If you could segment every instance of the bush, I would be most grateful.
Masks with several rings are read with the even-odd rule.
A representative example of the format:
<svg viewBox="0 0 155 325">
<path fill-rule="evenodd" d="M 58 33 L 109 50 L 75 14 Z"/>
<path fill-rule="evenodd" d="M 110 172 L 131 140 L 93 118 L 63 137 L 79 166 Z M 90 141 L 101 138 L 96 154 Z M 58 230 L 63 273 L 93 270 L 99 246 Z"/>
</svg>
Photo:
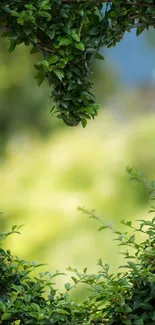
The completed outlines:
<svg viewBox="0 0 155 325">
<path fill-rule="evenodd" d="M 127 270 L 116 274 L 109 274 L 109 265 L 105 264 L 105 266 L 100 258 L 98 264 L 101 268 L 97 274 L 88 274 L 86 267 L 81 273 L 76 270 L 69 268 L 74 274 L 71 278 L 71 283 L 65 283 L 66 292 L 62 294 L 53 289 L 53 281 L 54 277 L 63 274 L 58 272 L 51 274 L 49 272 L 41 273 L 39 278 L 32 276 L 36 267 L 41 266 L 34 263 L 29 263 L 11 254 L 10 250 L 0 249 L 0 322 L 5 325 L 12 324 L 53 324 L 58 325 L 62 324 L 75 325 L 101 324 L 108 325 L 155 325 L 155 217 L 151 220 L 139 220 L 140 224 L 137 228 L 129 221 L 121 223 L 132 230 L 133 234 L 124 233 L 115 230 L 110 226 L 102 224 L 99 230 L 110 228 L 115 234 L 120 246 L 126 246 L 127 250 L 123 252 L 124 256 L 127 261 L 126 265 L 119 267 Z M 77 304 L 70 299 L 69 291 L 80 283 L 86 283 L 91 289 L 91 295 L 83 302 Z M 15 225 L 10 232 L 0 233 L 0 242 L 11 234 L 19 232 L 19 228 Z M 142 181 L 148 186 L 140 174 L 134 174 L 131 169 L 128 170 L 134 179 Z M 155 187 L 154 181 L 149 188 L 150 194 L 154 199 Z M 142 234 L 143 240 L 139 244 L 135 236 L 137 232 Z M 89 212 L 83 209 L 92 218 L 99 219 L 93 212 Z M 155 212 L 155 207 L 152 206 L 150 212 Z"/>
<path fill-rule="evenodd" d="M 5 251 L 2 247 L 0 250 L 0 323 L 8 325 L 11 324 L 64 324 L 77 324 L 80 320 L 81 315 L 79 314 L 77 306 L 75 307 L 73 302 L 68 301 L 68 294 L 57 294 L 53 288 L 53 284 L 52 282 L 54 277 L 62 274 L 57 271 L 54 275 L 49 273 L 50 272 L 40 273 L 40 278 L 32 277 L 32 272 L 40 265 L 36 265 L 36 263 L 28 263 L 27 261 L 21 260 L 16 256 L 13 256 L 9 250 Z M 0 234 L 0 241 L 4 240 L 10 234 L 18 233 L 18 229 L 15 225 L 10 232 L 4 232 Z M 68 287 L 66 283 L 66 290 Z"/>
<path fill-rule="evenodd" d="M 123 246 L 127 246 L 127 248 L 132 248 L 132 254 L 128 250 L 123 253 L 128 262 L 123 266 L 119 267 L 128 270 L 124 273 L 112 274 L 109 273 L 109 265 L 107 264 L 103 265 L 102 259 L 99 259 L 98 264 L 101 268 L 97 275 L 93 276 L 91 281 L 91 285 L 93 289 L 93 293 L 89 299 L 88 310 L 90 311 L 89 316 L 89 320 L 94 324 L 121 325 L 125 324 L 130 325 L 134 324 L 137 325 L 151 325 L 155 324 L 155 217 L 150 221 L 140 220 L 140 226 L 135 228 L 130 221 L 126 222 L 122 221 L 124 225 L 130 228 L 135 232 L 140 232 L 146 236 L 147 236 L 145 240 L 139 244 L 135 240 L 135 233 L 127 237 L 127 232 L 123 233 L 113 230 L 117 236 L 116 240 L 120 241 L 119 245 Z M 101 229 L 106 228 L 104 225 Z M 85 277 L 85 278 L 87 282 L 87 277 Z"/>
</svg>

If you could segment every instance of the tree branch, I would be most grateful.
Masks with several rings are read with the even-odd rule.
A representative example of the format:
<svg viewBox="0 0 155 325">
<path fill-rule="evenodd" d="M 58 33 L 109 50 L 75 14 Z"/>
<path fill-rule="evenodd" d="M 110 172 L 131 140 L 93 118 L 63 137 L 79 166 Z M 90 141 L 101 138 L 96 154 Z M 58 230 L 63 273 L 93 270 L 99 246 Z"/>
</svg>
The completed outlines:
<svg viewBox="0 0 155 325">
<path fill-rule="evenodd" d="M 146 7 L 151 7 L 155 8 L 155 4 L 147 4 L 141 1 L 142 2 L 132 1 L 130 0 L 129 2 L 128 0 L 126 1 L 123 0 L 119 2 L 122 4 L 133 6 L 136 6 L 141 7 L 139 6 Z M 45 46 L 44 45 L 44 44 L 39 41 L 35 45 L 33 42 L 33 45 L 37 47 L 40 51 L 49 53 L 53 53 L 55 52 L 54 50 L 49 48 Z M 139 27 L 148 27 L 148 24 L 142 23 L 135 23 L 135 24 L 128 26 L 130 30 L 131 29 Z M 11 32 L 12 30 L 10 26 L 8 26 L 0 25 L 0 32 Z M 115 2 L 115 0 L 98 0 L 97 4 L 99 5 L 101 3 L 109 3 L 114 4 Z M 62 3 L 73 3 L 77 2 L 77 0 L 62 0 Z M 138 19 L 138 15 L 133 15 L 135 16 L 128 17 L 131 19 Z M 88 0 L 86 0 L 79 0 L 79 2 L 84 2 Z"/>
</svg>

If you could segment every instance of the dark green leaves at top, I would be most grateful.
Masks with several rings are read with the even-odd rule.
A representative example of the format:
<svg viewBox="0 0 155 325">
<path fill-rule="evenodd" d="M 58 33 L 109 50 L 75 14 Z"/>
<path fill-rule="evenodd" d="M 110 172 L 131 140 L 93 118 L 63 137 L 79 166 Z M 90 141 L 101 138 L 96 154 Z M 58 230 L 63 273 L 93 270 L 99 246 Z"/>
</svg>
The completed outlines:
<svg viewBox="0 0 155 325">
<path fill-rule="evenodd" d="M 137 36 L 154 24 L 155 5 L 153 0 L 146 0 L 144 5 L 135 1 L 134 5 L 129 1 L 125 1 L 119 0 L 110 2 L 106 11 L 101 9 L 106 5 L 99 1 L 81 0 L 77 1 L 47 0 L 34 0 L 28 1 L 20 0 L 18 1 L 0 1 L 0 25 L 9 29 L 3 36 L 8 38 L 9 43 L 6 49 L 10 52 L 14 51 L 16 46 L 23 43 L 27 46 L 31 45 L 34 49 L 30 50 L 32 54 L 38 51 L 43 57 L 43 61 L 36 64 L 35 66 L 38 71 L 36 78 L 39 86 L 45 78 L 52 87 L 52 98 L 55 102 L 58 117 L 62 119 L 67 125 L 76 126 L 81 122 L 84 127 L 87 120 L 97 115 L 97 110 L 94 105 L 96 100 L 92 95 L 92 85 L 90 81 L 90 75 L 92 72 L 92 59 L 104 59 L 102 55 L 98 53 L 101 47 L 111 47 L 121 40 L 125 32 L 130 30 L 135 27 Z M 12 37 L 10 34 L 10 28 L 12 32 Z M 91 96 L 81 94 L 91 94 Z"/>
</svg>

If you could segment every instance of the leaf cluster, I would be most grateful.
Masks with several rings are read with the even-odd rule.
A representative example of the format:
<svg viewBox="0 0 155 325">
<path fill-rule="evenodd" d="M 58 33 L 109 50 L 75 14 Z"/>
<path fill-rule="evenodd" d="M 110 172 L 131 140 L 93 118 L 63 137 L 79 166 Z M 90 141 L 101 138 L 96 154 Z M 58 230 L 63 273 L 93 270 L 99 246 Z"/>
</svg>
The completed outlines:
<svg viewBox="0 0 155 325">
<path fill-rule="evenodd" d="M 0 323 L 6 325 L 12 324 L 17 325 L 37 324 L 40 325 L 46 324 L 65 325 L 98 325 L 154 325 L 155 323 L 155 217 L 151 220 L 139 220 L 139 226 L 135 227 L 131 221 L 122 221 L 122 224 L 130 229 L 130 235 L 126 232 L 117 231 L 111 226 L 102 224 L 99 230 L 110 229 L 114 234 L 120 246 L 127 247 L 123 253 L 126 264 L 120 267 L 121 271 L 117 274 L 111 274 L 109 265 L 104 263 L 100 258 L 98 262 L 100 269 L 96 274 L 89 274 L 86 267 L 82 273 L 70 267 L 67 269 L 74 274 L 69 282 L 65 283 L 65 294 L 59 293 L 53 288 L 54 284 L 53 281 L 55 277 L 64 274 L 57 271 L 53 274 L 46 272 L 40 272 L 38 277 L 33 276 L 33 272 L 36 268 L 42 266 L 35 263 L 30 263 L 12 255 L 10 251 L 0 248 Z M 91 294 L 84 302 L 77 304 L 70 299 L 69 292 L 80 283 L 83 283 L 89 286 Z M 4 240 L 8 235 L 20 232 L 19 228 L 15 225 L 10 232 L 4 232 L 0 234 L 0 241 Z M 143 241 L 140 243 L 136 241 L 136 233 L 140 232 L 143 236 Z M 89 214 L 91 218 L 100 219 L 92 212 L 82 209 L 85 213 Z"/>
<path fill-rule="evenodd" d="M 45 78 L 48 80 L 49 85 L 53 85 L 52 96 L 57 105 L 52 108 L 52 113 L 55 109 L 59 117 L 68 125 L 73 126 L 81 122 L 85 127 L 87 119 L 96 116 L 98 107 L 95 103 L 95 98 L 91 91 L 92 85 L 88 77 L 90 77 L 91 62 L 92 54 L 96 55 L 100 40 L 100 17 L 96 11 L 96 7 L 94 1 L 83 3 L 78 2 L 73 4 L 62 3 L 58 0 L 34 0 L 27 2 L 22 0 L 14 1 L 8 1 L 0 2 L 0 20 L 2 25 L 9 29 L 2 35 L 7 37 L 9 41 L 8 51 L 11 52 L 15 49 L 16 45 L 23 43 L 26 45 L 32 45 L 31 54 L 39 50 L 42 54 L 44 59 L 34 65 L 37 70 L 36 77 L 39 87 Z"/>
<path fill-rule="evenodd" d="M 118 246 L 127 247 L 122 253 L 126 262 L 127 263 L 119 267 L 120 272 L 116 274 L 110 274 L 110 267 L 107 263 L 105 266 L 100 258 L 98 264 L 101 268 L 97 275 L 93 277 L 91 282 L 92 290 L 92 294 L 88 299 L 89 320 L 91 324 L 122 325 L 124 324 L 129 325 L 151 325 L 155 324 L 155 216 L 151 221 L 139 220 L 139 226 L 135 227 L 131 221 L 122 221 L 122 224 L 134 232 L 130 235 L 126 232 L 117 231 L 110 226 L 103 225 L 99 230 L 110 229 L 115 235 L 115 240 L 119 242 Z M 140 243 L 136 240 L 136 233 L 139 232 L 144 236 L 144 241 Z M 92 211 L 90 215 L 92 218 Z M 87 277 L 85 277 L 86 281 L 87 283 Z"/>
<path fill-rule="evenodd" d="M 145 29 L 154 26 L 155 5 L 153 0 L 141 1 L 132 1 L 116 0 L 112 1 L 82 0 L 78 1 L 72 0 L 4 0 L 0 2 L 0 30 L 5 31 L 3 34 L 9 41 L 7 49 L 11 53 L 17 45 L 23 43 L 27 46 L 32 45 L 31 54 L 40 51 L 44 58 L 34 66 L 37 70 L 36 77 L 39 87 L 45 78 L 53 88 L 51 96 L 55 103 L 50 112 L 57 112 L 57 117 L 61 119 L 69 126 L 77 126 L 81 121 L 84 128 L 87 123 L 87 119 L 93 118 L 97 115 L 98 107 L 95 102 L 95 98 L 92 92 L 92 83 L 90 79 L 92 71 L 92 62 L 93 58 L 104 59 L 98 52 L 101 46 L 109 47 L 114 46 L 121 40 L 125 31 L 130 31 L 132 27 L 137 27 L 137 36 Z"/>
<path fill-rule="evenodd" d="M 64 324 L 66 325 L 77 324 L 81 316 L 78 311 L 78 307 L 75 307 L 73 302 L 70 302 L 67 294 L 58 294 L 56 290 L 53 287 L 53 279 L 62 274 L 58 270 L 56 273 L 52 274 L 48 272 L 44 272 L 39 273 L 39 278 L 32 276 L 33 272 L 36 268 L 42 266 L 34 262 L 35 263 L 30 263 L 24 260 L 19 259 L 17 256 L 13 256 L 9 250 L 6 251 L 2 248 L 0 248 L 0 324 L 8 325 L 11 324 L 20 325 L 37 324 L 57 325 Z M 4 240 L 7 236 L 18 232 L 18 227 L 13 225 L 12 231 L 0 233 L 0 241 Z"/>
</svg>

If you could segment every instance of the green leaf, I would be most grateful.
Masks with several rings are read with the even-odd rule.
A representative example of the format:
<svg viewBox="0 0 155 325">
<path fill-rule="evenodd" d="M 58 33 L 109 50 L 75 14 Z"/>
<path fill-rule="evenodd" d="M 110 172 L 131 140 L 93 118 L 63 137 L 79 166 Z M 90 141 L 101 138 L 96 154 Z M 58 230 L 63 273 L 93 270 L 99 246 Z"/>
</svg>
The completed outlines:
<svg viewBox="0 0 155 325">
<path fill-rule="evenodd" d="M 144 322 L 142 318 L 140 318 L 136 320 L 132 323 L 135 325 L 144 325 Z M 149 324 L 148 323 L 148 325 L 149 325 Z"/>
<path fill-rule="evenodd" d="M 109 264 L 105 264 L 104 266 L 106 271 L 108 272 L 110 268 Z"/>
<path fill-rule="evenodd" d="M 37 46 L 34 46 L 30 52 L 30 54 L 34 54 L 40 51 L 39 50 L 37 47 Z"/>
<path fill-rule="evenodd" d="M 104 60 L 105 60 L 103 56 L 101 54 L 97 53 L 96 52 L 95 59 Z"/>
<path fill-rule="evenodd" d="M 145 30 L 146 26 L 142 27 L 138 27 L 136 31 L 136 35 L 138 36 Z"/>
<path fill-rule="evenodd" d="M 91 35 L 96 35 L 100 33 L 100 28 L 96 27 L 94 27 L 90 29 L 88 33 Z"/>
<path fill-rule="evenodd" d="M 61 82 L 64 77 L 64 75 L 63 71 L 60 71 L 59 69 L 54 69 L 53 71 L 59 79 Z"/>
<path fill-rule="evenodd" d="M 85 50 L 85 47 L 83 43 L 81 42 L 77 43 L 75 43 L 75 47 L 80 50 L 83 51 Z"/>
<path fill-rule="evenodd" d="M 39 305 L 35 303 L 31 303 L 31 308 L 36 311 L 40 312 L 40 306 Z"/>
<path fill-rule="evenodd" d="M 43 72 L 42 71 L 38 71 L 38 72 L 34 78 L 35 79 L 37 79 L 37 83 L 39 87 L 43 82 L 45 77 L 45 76 Z"/>
<path fill-rule="evenodd" d="M 59 59 L 59 57 L 55 55 L 51 55 L 53 56 L 50 56 L 48 60 L 49 64 L 53 64 L 56 63 Z"/>
<path fill-rule="evenodd" d="M 19 17 L 19 13 L 17 11 L 13 10 L 10 11 L 10 12 L 13 17 Z"/>
<path fill-rule="evenodd" d="M 14 41 L 10 42 L 9 43 L 6 48 L 9 53 L 13 52 L 16 46 L 16 42 L 12 42 Z"/>
<path fill-rule="evenodd" d="M 72 276 L 73 277 L 71 277 L 75 284 L 78 282 L 78 279 Z"/>
<path fill-rule="evenodd" d="M 83 128 L 85 128 L 87 124 L 87 121 L 84 117 L 82 120 L 82 124 Z"/>
<path fill-rule="evenodd" d="M 43 7 L 49 4 L 49 0 L 41 0 L 40 8 L 44 8 Z"/>
<path fill-rule="evenodd" d="M 68 86 L 68 90 L 72 90 L 77 88 L 77 84 L 74 82 L 70 83 L 70 85 Z"/>
<path fill-rule="evenodd" d="M 65 286 L 65 287 L 67 291 L 71 288 L 71 284 L 70 283 L 66 283 Z"/>
<path fill-rule="evenodd" d="M 6 307 L 4 303 L 1 301 L 0 302 L 0 310 L 4 313 L 6 311 Z"/>
<path fill-rule="evenodd" d="M 63 17 L 67 18 L 68 16 L 68 15 L 65 9 L 61 9 L 60 11 L 60 15 Z"/>
<path fill-rule="evenodd" d="M 90 114 L 94 114 L 94 108 L 90 106 L 91 107 L 87 107 L 85 108 L 88 113 Z"/>
<path fill-rule="evenodd" d="M 62 37 L 60 41 L 59 46 L 66 46 L 72 43 L 72 40 L 70 38 L 66 37 Z"/>
<path fill-rule="evenodd" d="M 74 29 L 71 31 L 71 35 L 74 40 L 78 42 L 80 42 L 80 37 L 76 29 Z"/>
<path fill-rule="evenodd" d="M 119 15 L 123 16 L 127 14 L 128 12 L 126 8 L 121 8 L 121 10 L 119 10 Z"/>
<path fill-rule="evenodd" d="M 55 34 L 55 30 L 54 29 L 52 30 L 47 30 L 46 33 L 52 41 L 53 37 L 54 39 Z"/>
<path fill-rule="evenodd" d="M 32 10 L 36 10 L 36 8 L 31 4 L 27 4 L 24 6 L 28 9 Z"/>
<path fill-rule="evenodd" d="M 41 16 L 47 18 L 47 20 L 51 20 L 51 16 L 48 12 L 42 11 L 40 11 L 39 14 Z"/>
<path fill-rule="evenodd" d="M 12 315 L 12 314 L 8 312 L 4 312 L 6 313 L 3 313 L 1 317 L 1 321 L 10 319 Z"/>
<path fill-rule="evenodd" d="M 82 18 L 84 15 L 84 9 L 83 11 L 82 9 L 78 11 L 78 13 Z"/>
<path fill-rule="evenodd" d="M 12 226 L 12 231 L 14 231 L 17 227 L 17 225 L 13 225 L 15 226 Z"/>
<path fill-rule="evenodd" d="M 48 69 L 49 63 L 47 60 L 43 60 L 42 63 L 42 65 L 46 68 L 47 67 Z"/>
</svg>

